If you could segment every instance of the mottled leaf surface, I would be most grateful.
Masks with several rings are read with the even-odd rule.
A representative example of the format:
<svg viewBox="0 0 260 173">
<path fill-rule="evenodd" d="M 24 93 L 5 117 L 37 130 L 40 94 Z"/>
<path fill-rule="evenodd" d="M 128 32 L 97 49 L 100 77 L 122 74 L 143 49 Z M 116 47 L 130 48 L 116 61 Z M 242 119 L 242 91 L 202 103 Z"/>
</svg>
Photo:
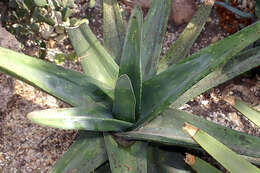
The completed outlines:
<svg viewBox="0 0 260 173">
<path fill-rule="evenodd" d="M 237 76 L 256 67 L 260 65 L 260 47 L 256 47 L 242 52 L 240 53 L 235 57 L 226 62 L 224 65 L 218 68 L 209 74 L 193 86 L 178 98 L 171 106 L 173 108 L 178 108 L 192 99 L 196 96 L 208 90 Z"/>
<path fill-rule="evenodd" d="M 120 63 L 120 59 L 122 52 L 124 42 L 125 32 L 126 34 L 125 24 L 122 18 L 119 6 L 117 2 L 117 0 L 103 0 L 103 33 L 104 45 L 105 47 L 111 55 L 115 58 L 116 62 Z"/>
<path fill-rule="evenodd" d="M 147 143 L 141 142 L 135 142 L 132 144 L 125 146 L 118 144 L 116 140 L 110 135 L 106 134 L 104 137 L 108 156 L 109 159 L 110 167 L 113 173 L 147 173 Z"/>
<path fill-rule="evenodd" d="M 41 89 L 46 92 L 74 106 L 84 105 L 89 103 L 93 101 L 103 101 L 106 97 L 102 90 L 99 88 L 103 88 L 107 93 L 112 93 L 112 89 L 111 89 L 106 85 L 90 77 L 86 77 L 86 76 L 82 74 L 56 65 L 42 60 L 38 59 L 0 47 L 0 71 L 2 71 L 21 80 L 26 82 L 31 85 Z"/>
<path fill-rule="evenodd" d="M 179 152 L 166 150 L 160 149 L 153 146 L 149 146 L 148 153 L 149 156 L 147 157 L 149 158 L 148 163 L 148 172 L 151 173 L 191 173 L 193 172 L 189 166 L 184 162 L 184 158 L 185 158 L 183 154 Z"/>
<path fill-rule="evenodd" d="M 128 30 L 125 41 L 122 55 L 121 60 L 119 72 L 120 75 L 127 74 L 131 81 L 133 88 L 136 100 L 136 119 L 138 119 L 138 114 L 140 113 L 141 105 L 141 96 L 142 82 L 141 61 L 141 49 L 142 33 L 143 17 L 142 13 L 139 8 L 136 7 L 132 13 L 131 18 L 128 25 Z"/>
<path fill-rule="evenodd" d="M 113 113 L 115 118 L 121 120 L 134 123 L 135 121 L 135 110 L 136 102 L 132 85 L 130 80 L 128 76 L 126 74 L 121 76 L 120 76 L 117 82 L 115 89 L 115 98 L 113 104 Z"/>
<path fill-rule="evenodd" d="M 67 172 L 80 173 L 90 172 L 101 165 L 102 164 L 107 160 L 107 155 L 103 138 L 103 136 L 101 133 L 87 132 L 80 131 L 79 137 L 76 140 L 56 163 L 55 163 L 53 167 L 50 171 L 50 173 L 58 173 L 62 172 L 67 173 Z"/>
<path fill-rule="evenodd" d="M 174 64 L 166 70 L 158 75 L 150 79 L 143 82 L 142 107 L 141 119 L 138 124 L 140 125 L 142 122 L 153 119 L 154 117 L 158 116 L 158 112 L 159 113 L 165 109 L 181 95 L 195 84 L 204 77 L 238 53 L 247 46 L 253 42 L 260 38 L 260 22 L 256 22 L 256 23 L 230 36 L 203 49 L 192 55 L 186 60 L 184 60 L 177 64 Z"/>
<path fill-rule="evenodd" d="M 49 109 L 40 111 L 36 111 L 29 113 L 27 117 L 34 122 L 42 125 L 59 128 L 66 129 L 91 130 L 89 131 L 122 131 L 132 126 L 132 124 L 127 122 L 114 119 L 113 118 L 109 110 L 104 107 L 97 104 L 91 104 L 87 108 L 83 107 L 67 108 L 57 109 Z"/>
<path fill-rule="evenodd" d="M 91 30 L 87 23 L 84 23 L 80 25 L 80 26 L 68 29 L 68 34 L 70 39 L 77 54 L 81 59 L 81 63 L 84 71 L 87 76 L 90 76 L 95 79 L 102 82 L 111 87 L 114 88 L 118 75 L 118 70 L 119 70 L 118 66 L 113 59 L 101 44 Z"/>
<path fill-rule="evenodd" d="M 145 19 L 143 33 L 143 41 L 141 49 L 142 50 L 141 54 L 142 60 L 142 68 L 143 80 L 146 80 L 153 76 L 156 72 L 157 64 L 158 63 L 162 48 L 164 38 L 167 26 L 168 20 L 168 16 L 170 15 L 170 11 L 172 6 L 172 0 L 154 0 L 152 3 L 151 7 Z"/>
<path fill-rule="evenodd" d="M 214 1 L 204 1 L 203 3 L 198 9 L 184 30 L 178 38 L 173 44 L 167 52 L 166 55 L 161 58 L 159 64 L 158 63 L 157 73 L 158 73 L 165 70 L 169 66 L 174 63 L 176 63 L 180 60 L 186 57 L 190 51 L 191 48 L 193 44 L 196 40 L 197 38 L 200 34 L 204 26 L 207 21 L 214 3 Z"/>
<path fill-rule="evenodd" d="M 148 124 L 136 131 L 131 131 L 123 133 L 119 133 L 118 135 L 125 137 L 129 139 L 154 141 L 170 145 L 184 146 L 188 147 L 197 148 L 198 146 L 187 134 L 183 132 L 182 128 L 185 122 L 187 122 L 200 128 L 207 132 L 209 134 L 229 147 L 239 154 L 255 157 L 260 157 L 260 152 L 259 148 L 260 138 L 255 136 L 251 136 L 245 133 L 239 132 L 223 126 L 214 123 L 206 120 L 195 115 L 190 114 L 180 110 L 174 109 L 168 109 L 159 116 L 153 120 Z"/>
</svg>

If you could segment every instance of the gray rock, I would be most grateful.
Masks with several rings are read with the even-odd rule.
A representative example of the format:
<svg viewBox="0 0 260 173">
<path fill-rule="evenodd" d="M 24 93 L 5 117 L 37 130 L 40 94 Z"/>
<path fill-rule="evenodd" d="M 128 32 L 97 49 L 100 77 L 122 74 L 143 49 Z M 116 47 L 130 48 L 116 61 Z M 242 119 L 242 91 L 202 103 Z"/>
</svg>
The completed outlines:
<svg viewBox="0 0 260 173">
<path fill-rule="evenodd" d="M 7 104 L 13 95 L 14 83 L 14 79 L 0 72 L 0 112 L 1 112 L 5 111 Z M 21 48 L 20 44 L 15 37 L 11 34 L 4 28 L 3 28 L 0 23 L 0 46 L 3 47 L 11 49 L 17 51 Z"/>
<path fill-rule="evenodd" d="M 4 28 L 3 28 L 0 23 L 0 46 L 3 47 L 18 51 L 20 48 L 21 47 L 20 44 L 15 37 Z"/>
</svg>

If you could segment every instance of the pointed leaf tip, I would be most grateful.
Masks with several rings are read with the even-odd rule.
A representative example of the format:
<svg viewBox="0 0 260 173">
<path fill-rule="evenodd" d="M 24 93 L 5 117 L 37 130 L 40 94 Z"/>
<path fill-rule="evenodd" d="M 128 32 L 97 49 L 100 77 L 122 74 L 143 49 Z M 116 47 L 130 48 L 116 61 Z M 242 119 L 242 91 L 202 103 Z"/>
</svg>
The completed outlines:
<svg viewBox="0 0 260 173">
<path fill-rule="evenodd" d="M 34 121 L 34 116 L 35 116 L 34 112 L 31 112 L 27 114 L 27 118 L 31 120 L 32 121 Z"/>
<path fill-rule="evenodd" d="M 161 73 L 143 82 L 142 105 L 141 103 L 142 109 L 140 117 L 141 117 L 136 126 L 142 126 L 143 123 L 149 121 L 153 119 L 170 106 L 170 104 L 174 102 L 184 93 L 188 90 L 195 84 L 201 80 L 207 75 L 217 68 L 224 64 L 234 56 L 249 45 L 255 41 L 260 38 L 260 34 L 258 34 L 260 30 L 260 20 L 246 28 L 216 43 L 212 44 L 206 48 L 200 50 L 184 60 L 176 64 L 171 65 L 168 69 Z"/>
<path fill-rule="evenodd" d="M 135 122 L 135 111 L 136 101 L 133 89 L 130 78 L 129 79 L 128 75 L 125 74 L 120 76 L 116 84 L 115 91 L 115 98 L 113 107 L 113 111 L 115 118 L 125 121 L 130 122 Z"/>
<path fill-rule="evenodd" d="M 172 0 L 154 0 L 152 3 L 147 15 L 146 16 L 145 21 L 143 27 L 143 39 L 141 47 L 142 67 L 142 72 L 143 76 L 142 80 L 144 81 L 150 78 L 155 75 L 158 61 L 160 56 L 163 44 L 164 37 L 166 32 L 168 20 L 168 17 L 170 13 L 172 4 Z"/>
<path fill-rule="evenodd" d="M 115 61 L 119 63 L 122 52 L 125 34 L 126 32 L 125 23 L 120 12 L 119 4 L 118 4 L 117 0 L 103 0 L 103 42 L 105 47 L 109 52 L 115 59 Z"/>
<path fill-rule="evenodd" d="M 120 64 L 119 75 L 127 74 L 129 77 L 131 81 L 133 87 L 134 95 L 135 93 L 136 104 L 135 109 L 136 115 L 135 119 L 137 120 L 139 118 L 139 114 L 141 109 L 141 104 L 142 82 L 141 61 L 141 52 L 143 25 L 143 16 L 142 12 L 140 8 L 136 7 L 132 12 L 131 18 L 130 18 L 128 26 L 128 31 L 125 40 Z"/>
<path fill-rule="evenodd" d="M 110 111 L 103 107 L 98 105 L 93 104 L 87 108 L 77 107 L 73 108 L 53 109 L 49 109 L 40 111 L 36 111 L 28 114 L 27 117 L 33 122 L 45 126 L 64 129 L 76 129 L 80 130 L 99 131 L 122 131 L 132 127 L 133 124 L 131 123 L 115 119 L 112 118 Z"/>
<path fill-rule="evenodd" d="M 0 47 L 0 71 L 17 78 L 52 95 L 73 106 L 77 106 L 84 105 L 88 104 L 94 101 L 100 101 L 106 99 L 104 92 L 108 94 L 112 92 L 104 83 L 100 82 L 93 78 L 72 70 L 61 67 L 52 63 L 48 62 L 13 51 L 12 50 Z"/>
</svg>

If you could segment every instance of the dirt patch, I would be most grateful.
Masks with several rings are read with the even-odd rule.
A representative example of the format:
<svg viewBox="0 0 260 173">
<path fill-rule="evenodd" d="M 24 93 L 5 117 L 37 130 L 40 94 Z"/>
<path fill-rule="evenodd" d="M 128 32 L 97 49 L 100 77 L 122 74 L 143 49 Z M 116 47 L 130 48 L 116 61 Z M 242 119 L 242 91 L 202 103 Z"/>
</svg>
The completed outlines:
<svg viewBox="0 0 260 173">
<path fill-rule="evenodd" d="M 67 107 L 67 105 L 53 97 L 34 88 L 20 81 L 1 73 L 0 74 L 0 152 L 0 172 L 6 173 L 25 172 L 47 172 L 58 158 L 64 153 L 74 140 L 77 131 L 71 131 L 59 130 L 51 128 L 48 128 L 36 125 L 26 118 L 27 114 L 35 110 L 39 110 L 51 108 Z M 0 27 L 0 46 L 19 51 L 19 42 L 9 33 L 5 29 Z"/>
</svg>

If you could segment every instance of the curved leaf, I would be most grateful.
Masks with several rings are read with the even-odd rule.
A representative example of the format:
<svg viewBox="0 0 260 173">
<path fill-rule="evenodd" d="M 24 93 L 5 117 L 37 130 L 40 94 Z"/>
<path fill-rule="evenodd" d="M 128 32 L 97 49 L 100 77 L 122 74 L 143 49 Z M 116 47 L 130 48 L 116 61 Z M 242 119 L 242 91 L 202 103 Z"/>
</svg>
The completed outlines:
<svg viewBox="0 0 260 173">
<path fill-rule="evenodd" d="M 206 91 L 211 88 L 212 88 L 233 78 L 260 65 L 260 47 L 256 47 L 242 52 L 243 53 L 240 53 L 235 57 L 228 61 L 221 67 L 217 69 L 209 74 L 204 78 L 197 83 L 183 94 L 170 106 L 173 108 L 178 108 L 192 99 L 196 96 Z"/>
<path fill-rule="evenodd" d="M 75 106 L 84 105 L 92 102 L 92 98 L 95 101 L 103 101 L 106 97 L 103 93 L 103 91 L 99 88 L 103 88 L 107 93 L 111 93 L 113 91 L 109 87 L 94 79 L 86 76 L 82 74 L 56 65 L 42 60 L 38 59 L 0 47 L 0 70 L 8 74 L 28 83 L 29 84 L 41 89 L 50 94 L 70 104 Z"/>
<path fill-rule="evenodd" d="M 138 123 L 138 125 L 146 121 L 146 122 L 159 115 L 157 114 L 167 108 L 173 102 L 177 100 L 179 96 L 189 89 L 196 83 L 211 72 L 231 58 L 247 46 L 253 42 L 260 38 L 260 20 L 254 24 L 230 36 L 203 49 L 192 55 L 186 60 L 182 61 L 178 64 L 174 64 L 165 71 L 154 77 L 144 82 L 143 83 L 142 108 L 141 119 Z"/>
<path fill-rule="evenodd" d="M 144 80 L 146 80 L 153 76 L 156 73 L 157 63 L 159 59 L 161 52 L 168 21 L 168 16 L 170 15 L 170 11 L 172 6 L 172 0 L 153 0 L 151 7 L 145 19 L 144 25 L 143 36 L 143 42 L 141 46 L 142 69 L 143 79 Z"/>
<path fill-rule="evenodd" d="M 112 88 L 114 88 L 118 75 L 118 70 L 119 70 L 118 66 L 113 59 L 106 51 L 104 48 L 97 39 L 95 35 L 92 32 L 87 23 L 84 23 L 80 25 L 80 26 L 68 29 L 68 34 L 70 39 L 77 54 L 81 59 L 81 63 L 83 67 L 83 69 L 86 75 L 98 80 Z"/>
<path fill-rule="evenodd" d="M 131 18 L 128 25 L 129 26 L 125 41 L 122 55 L 121 60 L 119 72 L 119 75 L 127 74 L 131 80 L 136 100 L 136 120 L 139 118 L 137 117 L 140 112 L 141 106 L 141 96 L 142 82 L 141 61 L 141 49 L 142 33 L 143 17 L 142 13 L 139 8 L 136 7 L 132 13 Z"/>
<path fill-rule="evenodd" d="M 118 0 L 103 0 L 103 33 L 104 45 L 109 52 L 116 60 L 119 64 L 122 52 L 125 34 L 126 33 L 125 28 L 125 24 L 122 18 L 119 7 L 117 1 Z"/>
<path fill-rule="evenodd" d="M 202 130 L 187 123 L 185 123 L 184 130 L 187 133 L 204 149 L 231 173 L 246 172 L 255 173 L 259 173 L 260 169 L 259 169 L 250 163 L 224 145 L 213 137 L 208 134 Z"/>
<path fill-rule="evenodd" d="M 117 141 L 110 135 L 106 134 L 105 136 L 104 134 L 105 143 L 109 160 L 110 166 L 111 169 L 113 173 L 146 173 L 147 171 L 147 153 L 146 148 L 147 144 L 143 142 L 134 142 L 134 144 L 130 144 L 129 146 L 123 146 L 117 143 Z"/>
<path fill-rule="evenodd" d="M 39 111 L 35 111 L 28 114 L 27 117 L 34 122 L 39 124 L 57 128 L 68 129 L 90 130 L 93 131 L 121 131 L 127 129 L 133 125 L 130 123 L 118 120 L 112 118 L 111 112 L 104 107 L 96 104 L 92 104 L 86 108 L 77 107 L 79 108 L 52 109 L 45 110 Z"/>
<path fill-rule="evenodd" d="M 120 76 L 117 82 L 115 90 L 115 98 L 113 104 L 113 112 L 115 115 L 113 116 L 117 119 L 125 121 L 134 123 L 135 121 L 135 110 L 136 102 L 134 94 L 132 85 L 130 80 L 128 76 L 126 74 L 121 76 Z"/>
<path fill-rule="evenodd" d="M 76 140 L 63 155 L 58 161 L 56 161 L 53 167 L 50 171 L 49 173 L 73 172 L 74 173 L 90 172 L 101 165 L 102 164 L 107 160 L 107 156 L 105 148 L 105 146 L 102 134 L 94 132 L 85 132 L 81 131 L 78 138 Z"/>
<path fill-rule="evenodd" d="M 184 30 L 179 37 L 173 44 L 167 52 L 166 55 L 161 58 L 157 68 L 157 73 L 161 73 L 160 72 L 165 70 L 170 65 L 176 63 L 180 60 L 186 57 L 190 51 L 191 48 L 193 44 L 197 38 L 200 34 L 204 26 L 208 19 L 208 17 L 214 4 L 214 1 L 204 1 L 204 2 L 198 9 Z"/>
<path fill-rule="evenodd" d="M 260 149 L 259 151 L 260 138 L 255 136 L 251 136 L 245 133 L 239 132 L 223 126 L 214 123 L 206 120 L 197 116 L 190 114 L 180 110 L 174 109 L 168 109 L 163 112 L 161 116 L 159 116 L 143 127 L 137 130 L 123 133 L 118 133 L 117 135 L 124 137 L 128 139 L 141 140 L 151 141 L 163 143 L 169 145 L 186 146 L 184 147 L 198 148 L 198 146 L 188 135 L 183 132 L 182 128 L 184 123 L 187 122 L 196 126 L 202 129 L 215 138 L 222 141 L 226 145 L 235 151 L 240 154 L 249 156 L 254 157 L 260 157 Z"/>
</svg>

